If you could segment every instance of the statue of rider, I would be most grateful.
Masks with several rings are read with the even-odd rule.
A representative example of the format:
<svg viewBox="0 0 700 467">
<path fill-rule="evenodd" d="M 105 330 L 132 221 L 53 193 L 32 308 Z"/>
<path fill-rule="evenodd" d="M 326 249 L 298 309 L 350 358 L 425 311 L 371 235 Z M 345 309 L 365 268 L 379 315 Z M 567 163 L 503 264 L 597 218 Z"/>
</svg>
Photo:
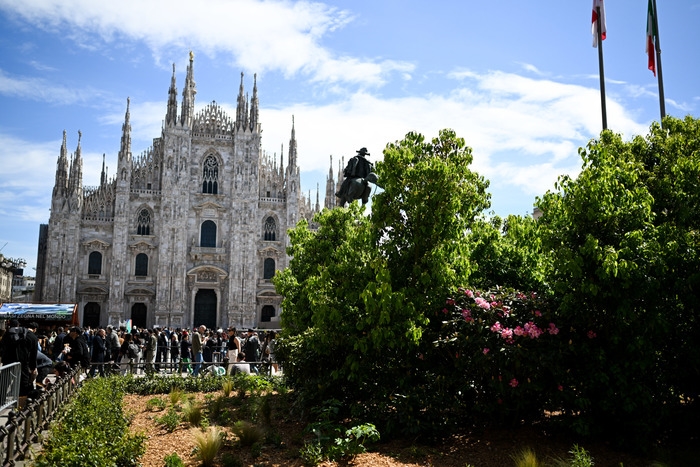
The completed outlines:
<svg viewBox="0 0 700 467">
<path fill-rule="evenodd" d="M 342 199 L 348 195 L 349 188 L 353 180 L 360 178 L 364 179 L 369 175 L 372 170 L 372 163 L 365 158 L 371 154 L 364 147 L 356 151 L 357 155 L 351 158 L 348 163 L 343 172 L 345 178 L 341 186 L 340 191 L 335 194 L 338 198 Z M 365 205 L 368 201 L 367 196 L 363 196 L 362 200 Z"/>
</svg>

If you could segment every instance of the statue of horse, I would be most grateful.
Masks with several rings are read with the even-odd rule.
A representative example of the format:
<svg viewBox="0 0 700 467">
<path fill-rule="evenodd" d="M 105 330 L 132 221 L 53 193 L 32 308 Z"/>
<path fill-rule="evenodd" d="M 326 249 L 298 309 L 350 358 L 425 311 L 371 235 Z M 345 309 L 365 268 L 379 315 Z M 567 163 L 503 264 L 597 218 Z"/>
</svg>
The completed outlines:
<svg viewBox="0 0 700 467">
<path fill-rule="evenodd" d="M 354 200 L 361 199 L 364 206 L 368 201 L 371 190 L 370 183 L 379 186 L 377 176 L 374 172 L 370 172 L 365 178 L 359 177 L 347 179 L 348 185 L 346 192 L 342 194 L 338 198 L 338 206 L 344 207 L 346 203 L 350 203 Z"/>
</svg>

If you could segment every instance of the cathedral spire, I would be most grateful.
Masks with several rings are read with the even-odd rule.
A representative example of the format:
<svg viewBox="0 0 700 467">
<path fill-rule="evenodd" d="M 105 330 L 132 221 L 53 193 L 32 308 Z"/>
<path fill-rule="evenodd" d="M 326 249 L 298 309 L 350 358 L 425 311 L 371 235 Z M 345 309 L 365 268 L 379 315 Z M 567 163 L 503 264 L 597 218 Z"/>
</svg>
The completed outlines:
<svg viewBox="0 0 700 467">
<path fill-rule="evenodd" d="M 79 129 L 78 133 L 79 137 L 77 147 L 71 162 L 69 181 L 69 190 L 71 195 L 74 194 L 80 196 L 82 192 L 82 173 L 83 163 L 81 155 L 81 143 L 82 133 Z"/>
<path fill-rule="evenodd" d="M 173 63 L 173 72 L 171 80 L 171 83 L 168 94 L 168 100 L 166 118 L 166 125 L 170 126 L 177 123 L 177 91 L 176 82 L 175 67 L 175 63 Z"/>
<path fill-rule="evenodd" d="M 283 144 L 281 144 L 280 161 L 279 172 L 279 174 L 281 177 L 284 173 L 283 164 L 284 153 L 283 148 Z"/>
<path fill-rule="evenodd" d="M 244 74 L 245 73 L 241 72 L 241 77 L 238 96 L 237 99 L 236 120 L 235 124 L 237 128 L 245 127 L 245 110 L 246 100 L 244 94 L 244 83 L 243 85 Z"/>
<path fill-rule="evenodd" d="M 131 161 L 131 136 L 130 113 L 130 98 L 127 98 L 127 106 L 125 115 L 125 119 L 124 123 L 122 127 L 122 135 L 120 148 L 119 155 L 119 160 Z"/>
<path fill-rule="evenodd" d="M 317 183 L 316 202 L 315 206 L 315 210 L 316 212 L 320 211 L 320 201 L 319 199 L 320 187 L 319 183 Z"/>
<path fill-rule="evenodd" d="M 68 162 L 67 139 L 66 131 L 64 129 L 63 134 L 63 138 L 57 163 L 55 179 L 55 185 L 53 191 L 53 197 L 61 196 L 65 195 L 68 182 Z"/>
<path fill-rule="evenodd" d="M 101 174 L 100 181 L 100 186 L 104 186 L 106 183 L 107 179 L 107 175 L 105 165 L 105 158 L 106 156 L 103 152 L 103 158 Z"/>
<path fill-rule="evenodd" d="M 254 84 L 252 97 L 251 101 L 250 116 L 250 131 L 256 132 L 258 127 L 259 107 L 259 103 L 257 93 L 257 74 L 254 74 Z"/>
<path fill-rule="evenodd" d="M 186 79 L 183 91 L 183 97 L 181 115 L 181 125 L 189 127 L 192 125 L 194 113 L 194 107 L 196 91 L 196 85 L 193 76 L 193 67 L 194 53 L 190 50 L 189 59 L 189 64 L 187 71 Z"/>
<path fill-rule="evenodd" d="M 289 148 L 288 165 L 288 169 L 294 171 L 296 170 L 297 154 L 297 147 L 295 135 L 295 127 L 294 116 L 292 116 L 292 125 L 290 141 Z"/>
</svg>

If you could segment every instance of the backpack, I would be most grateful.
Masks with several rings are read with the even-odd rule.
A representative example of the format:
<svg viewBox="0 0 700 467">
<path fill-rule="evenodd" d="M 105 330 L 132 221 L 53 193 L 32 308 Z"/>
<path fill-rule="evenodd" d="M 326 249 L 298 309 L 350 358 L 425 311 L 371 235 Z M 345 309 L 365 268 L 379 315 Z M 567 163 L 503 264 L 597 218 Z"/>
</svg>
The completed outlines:
<svg viewBox="0 0 700 467">
<path fill-rule="evenodd" d="M 127 351 L 127 355 L 129 359 L 134 359 L 138 358 L 139 350 L 139 349 L 138 345 L 132 342 L 131 341 L 128 345 Z"/>
</svg>

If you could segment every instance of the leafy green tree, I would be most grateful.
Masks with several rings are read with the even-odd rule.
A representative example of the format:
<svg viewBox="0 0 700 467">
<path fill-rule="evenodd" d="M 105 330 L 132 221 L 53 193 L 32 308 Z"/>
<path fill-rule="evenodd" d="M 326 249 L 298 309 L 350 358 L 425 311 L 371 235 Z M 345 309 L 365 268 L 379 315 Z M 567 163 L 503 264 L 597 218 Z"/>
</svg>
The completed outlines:
<svg viewBox="0 0 700 467">
<path fill-rule="evenodd" d="M 440 323 L 435 310 L 443 306 L 446 294 L 466 279 L 472 268 L 469 262 L 466 235 L 476 216 L 489 206 L 486 181 L 468 168 L 472 160 L 471 151 L 451 130 L 444 130 L 429 143 L 422 135 L 409 133 L 403 141 L 388 145 L 376 166 L 384 191 L 373 198 L 373 212 L 368 219 L 355 202 L 348 208 L 321 212 L 314 220 L 320 228 L 312 232 L 304 222 L 291 232 L 290 267 L 276 276 L 274 282 L 279 293 L 283 295 L 282 333 L 276 353 L 283 360 L 286 375 L 304 403 L 311 405 L 332 398 L 343 401 L 345 407 L 351 407 L 355 416 L 383 423 L 381 432 L 420 431 L 427 418 L 423 409 L 429 404 L 439 405 L 439 391 L 430 390 L 431 375 L 421 370 L 431 358 L 432 343 L 423 341 L 423 331 L 433 322 Z"/>
<path fill-rule="evenodd" d="M 571 343 L 567 353 L 569 376 L 567 410 L 581 413 L 577 427 L 584 432 L 600 429 L 616 434 L 625 433 L 636 440 L 646 440 L 664 423 L 664 417 L 684 398 L 696 398 L 700 379 L 698 352 L 698 291 L 700 196 L 700 122 L 689 117 L 684 120 L 668 118 L 664 130 L 656 123 L 646 138 L 640 136 L 627 143 L 608 130 L 580 152 L 584 165 L 578 178 L 561 177 L 557 185 L 559 192 L 547 194 L 537 202 L 544 216 L 539 220 L 544 250 L 552 252 L 552 260 L 548 274 L 558 306 L 558 320 L 568 326 L 562 330 Z"/>
<path fill-rule="evenodd" d="M 475 267 L 469 279 L 469 284 L 480 289 L 488 289 L 498 286 L 527 291 L 544 291 L 544 277 L 546 254 L 542 251 L 538 224 L 535 218 L 510 215 L 503 219 L 498 216 L 480 219 L 474 223 L 469 236 L 470 248 L 470 258 Z"/>
</svg>

